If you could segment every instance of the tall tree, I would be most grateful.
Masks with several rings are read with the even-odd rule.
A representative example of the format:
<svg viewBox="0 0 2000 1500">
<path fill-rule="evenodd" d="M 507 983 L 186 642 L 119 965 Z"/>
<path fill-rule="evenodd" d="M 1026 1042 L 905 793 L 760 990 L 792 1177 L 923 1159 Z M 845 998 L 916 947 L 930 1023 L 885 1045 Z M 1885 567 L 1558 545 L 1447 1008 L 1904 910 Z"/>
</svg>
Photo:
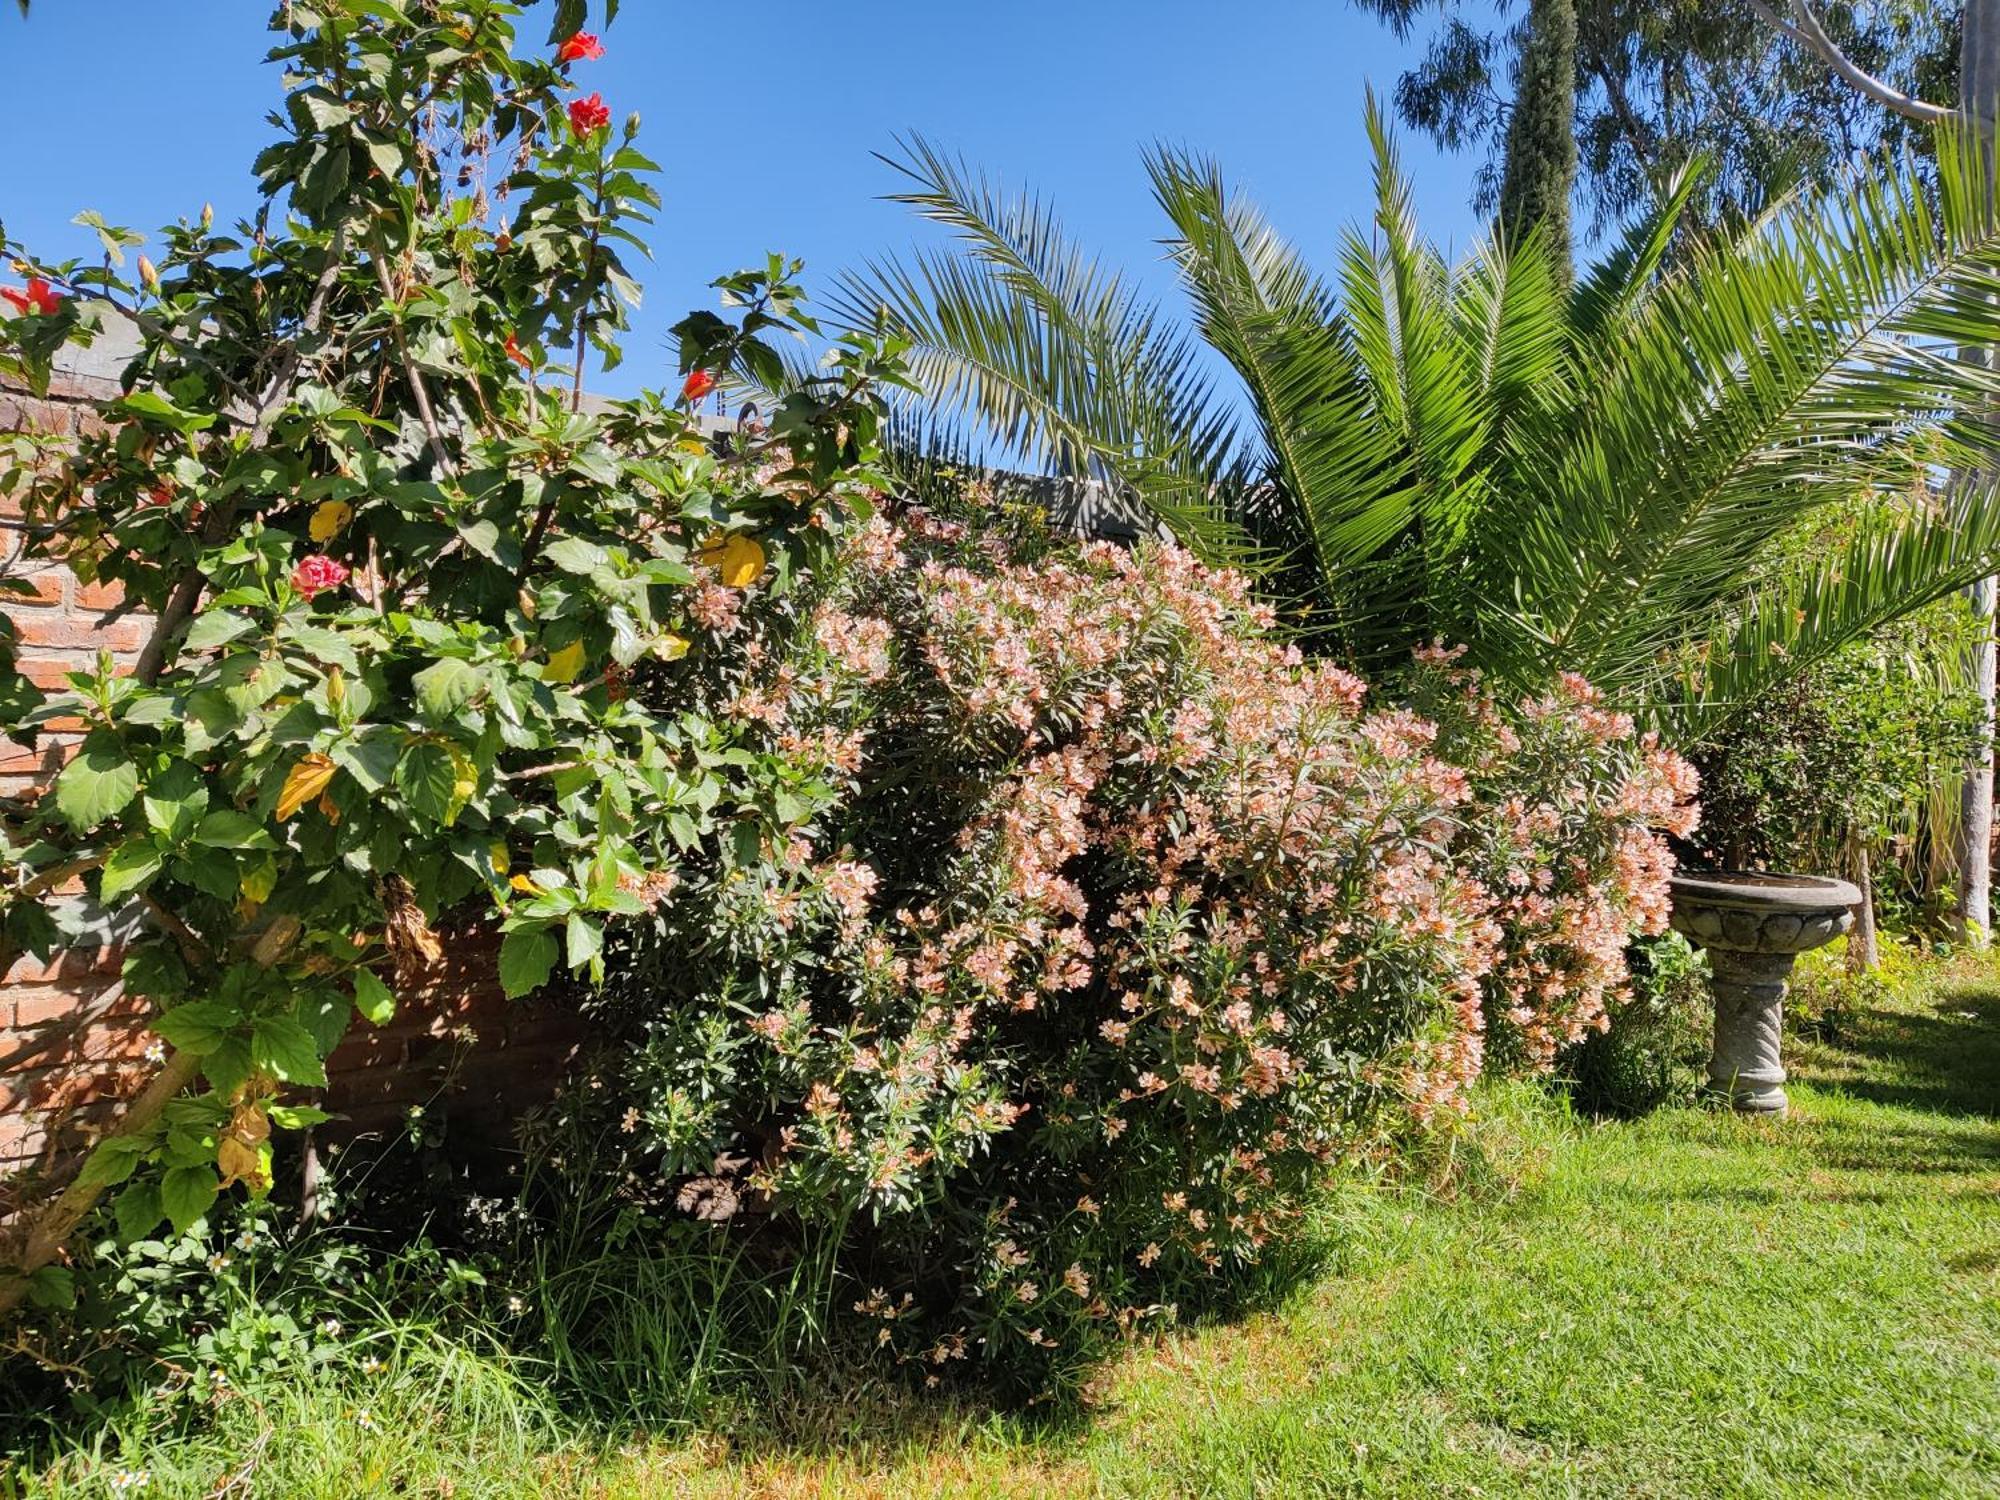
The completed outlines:
<svg viewBox="0 0 2000 1500">
<path fill-rule="evenodd" d="M 1980 180 L 1991 212 L 1994 187 L 1996 129 L 2000 129 L 2000 0 L 1966 0 L 1960 24 L 1959 85 L 1957 108 L 1921 98 L 1870 71 L 1845 50 L 1807 0 L 1785 0 L 1782 12 L 1764 0 L 1747 0 L 1757 14 L 1852 93 L 1883 107 L 1888 116 L 1926 125 L 1958 118 L 1980 146 Z M 2000 580 L 1989 575 L 1966 591 L 1973 610 L 1985 622 L 1971 671 L 1984 706 L 1985 744 L 1961 782 L 1960 803 L 1958 916 L 1963 937 L 1983 947 L 1990 935 L 1996 688 L 1996 648 L 1993 631 Z M 1966 363 L 2000 369 L 2000 345 L 1991 342 L 1961 350 Z M 1959 473 L 1956 484 L 1967 492 L 1991 483 L 1991 462 Z M 2000 433 L 2000 416 L 1988 396 L 1978 412 L 1990 436 Z"/>
<path fill-rule="evenodd" d="M 1652 202 L 1659 185 L 1696 156 L 1709 163 L 1690 211 L 1697 222 L 1749 216 L 1794 186 L 1825 184 L 1846 163 L 1909 133 L 1902 116 L 1858 108 L 1852 91 L 1811 55 L 1771 44 L 1770 30 L 1745 1 L 1574 0 L 1576 23 L 1574 134 L 1579 151 L 1579 201 L 1596 229 L 1615 223 Z M 1448 149 L 1483 153 L 1476 206 L 1488 211 L 1498 202 L 1511 119 L 1519 101 L 1509 81 L 1533 31 L 1534 0 L 1472 4 L 1465 0 L 1353 0 L 1404 36 L 1424 38 L 1423 57 L 1399 81 L 1394 96 L 1400 117 Z M 1868 73 L 1911 97 L 1950 97 L 1957 76 L 1960 5 L 1953 0 L 1881 0 L 1867 5 L 1840 5 L 1824 21 L 1846 55 Z"/>
<path fill-rule="evenodd" d="M 1558 273 L 1567 282 L 1571 273 L 1571 199 L 1578 165 L 1574 126 L 1577 31 L 1574 0 L 1532 0 L 1517 76 L 1515 104 L 1509 120 L 1499 214 L 1504 233 L 1514 239 L 1536 228 L 1547 238 Z"/>
</svg>

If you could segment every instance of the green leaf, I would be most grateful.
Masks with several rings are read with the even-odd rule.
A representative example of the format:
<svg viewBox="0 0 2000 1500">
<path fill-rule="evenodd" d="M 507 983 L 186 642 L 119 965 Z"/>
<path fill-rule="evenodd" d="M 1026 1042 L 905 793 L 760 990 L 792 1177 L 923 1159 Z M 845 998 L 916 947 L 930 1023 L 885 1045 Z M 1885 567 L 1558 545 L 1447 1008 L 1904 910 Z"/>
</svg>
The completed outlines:
<svg viewBox="0 0 2000 1500">
<path fill-rule="evenodd" d="M 356 1010 L 372 1024 L 383 1025 L 394 1016 L 396 1006 L 395 995 L 371 970 L 357 969 L 354 976 L 354 1002 Z"/>
<path fill-rule="evenodd" d="M 187 650 L 195 652 L 210 650 L 230 642 L 253 629 L 255 622 L 246 616 L 225 610 L 211 610 L 196 617 L 188 631 L 185 644 Z"/>
<path fill-rule="evenodd" d="M 94 1149 L 77 1176 L 76 1181 L 81 1186 L 99 1188 L 115 1185 L 128 1179 L 147 1150 L 147 1141 L 135 1136 L 111 1136 L 100 1142 Z"/>
<path fill-rule="evenodd" d="M 92 830 L 124 808 L 138 792 L 139 772 L 114 734 L 100 729 L 87 736 L 76 756 L 57 778 L 55 789 L 57 810 L 74 831 L 81 833 Z"/>
<path fill-rule="evenodd" d="M 214 424 L 216 417 L 211 413 L 197 413 L 186 411 L 158 393 L 151 391 L 139 391 L 123 397 L 113 405 L 132 413 L 162 423 L 183 434 L 206 429 Z"/>
<path fill-rule="evenodd" d="M 129 1184 L 114 1200 L 113 1207 L 120 1242 L 128 1245 L 145 1237 L 159 1224 L 164 1214 L 159 1187 L 155 1183 L 142 1181 Z"/>
<path fill-rule="evenodd" d="M 157 875 L 164 862 L 164 853 L 149 839 L 138 839 L 123 844 L 110 855 L 103 868 L 100 881 L 99 900 L 108 907 L 126 896 L 141 889 Z"/>
<path fill-rule="evenodd" d="M 433 741 L 418 741 L 405 751 L 396 767 L 395 783 L 414 811 L 422 816 L 447 824 L 455 818 L 457 807 L 455 792 L 456 778 L 452 759 L 445 747 Z"/>
<path fill-rule="evenodd" d="M 28 1301 L 33 1307 L 49 1310 L 62 1310 L 73 1306 L 75 1301 L 75 1275 L 69 1267 L 52 1264 L 40 1267 L 28 1281 Z"/>
<path fill-rule="evenodd" d="M 176 1234 L 184 1234 L 214 1204 L 219 1192 L 219 1176 L 211 1165 L 175 1167 L 164 1174 L 160 1189 L 160 1205 Z"/>
<path fill-rule="evenodd" d="M 567 918 L 566 933 L 567 962 L 571 968 L 579 968 L 598 957 L 602 949 L 602 931 L 596 923 L 579 912 L 572 912 Z"/>
<path fill-rule="evenodd" d="M 185 839 L 208 804 L 209 792 L 196 768 L 185 761 L 175 760 L 166 770 L 152 777 L 147 783 L 142 794 L 142 806 L 149 825 L 171 845 Z"/>
<path fill-rule="evenodd" d="M 603 566 L 608 562 L 608 555 L 604 549 L 579 538 L 566 537 L 548 546 L 544 551 L 548 561 L 564 571 L 587 576 Z"/>
<path fill-rule="evenodd" d="M 330 753 L 332 759 L 370 793 L 380 792 L 392 783 L 402 750 L 402 735 L 393 729 L 377 726 L 363 732 L 352 741 L 336 746 Z"/>
<path fill-rule="evenodd" d="M 216 1049 L 223 1039 L 242 1026 L 242 1012 L 235 1006 L 219 1000 L 197 1000 L 173 1007 L 155 1018 L 151 1029 L 174 1047 L 204 1058 Z"/>
<path fill-rule="evenodd" d="M 304 1084 L 324 1084 L 326 1076 L 318 1045 L 312 1033 L 298 1021 L 284 1015 L 259 1018 L 252 1033 L 251 1054 L 253 1063 L 288 1082 Z"/>
<path fill-rule="evenodd" d="M 221 1037 L 202 1059 L 202 1074 L 212 1089 L 224 1096 L 233 1094 L 247 1080 L 252 1068 L 250 1041 L 240 1034 L 230 1034 Z"/>
<path fill-rule="evenodd" d="M 551 933 L 541 928 L 521 928 L 508 932 L 503 939 L 498 956 L 499 974 L 504 992 L 510 998 L 520 998 L 541 987 L 549 978 L 557 959 L 557 945 Z"/>
<path fill-rule="evenodd" d="M 235 809 L 218 809 L 205 815 L 196 826 L 193 840 L 202 846 L 238 850 L 269 849 L 275 847 L 275 841 L 262 822 Z"/>
<path fill-rule="evenodd" d="M 483 674 L 466 660 L 446 657 L 417 673 L 413 680 L 420 705 L 430 717 L 443 721 L 480 694 L 485 684 Z"/>
</svg>

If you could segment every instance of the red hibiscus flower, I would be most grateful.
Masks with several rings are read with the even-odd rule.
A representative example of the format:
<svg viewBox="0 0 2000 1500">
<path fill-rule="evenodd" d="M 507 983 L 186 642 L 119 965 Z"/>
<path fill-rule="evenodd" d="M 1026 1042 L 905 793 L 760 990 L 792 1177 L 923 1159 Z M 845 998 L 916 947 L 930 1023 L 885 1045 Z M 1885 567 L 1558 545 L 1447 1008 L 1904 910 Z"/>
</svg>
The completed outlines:
<svg viewBox="0 0 2000 1500">
<path fill-rule="evenodd" d="M 687 376 L 683 386 L 682 394 L 684 401 L 699 401 L 714 389 L 716 382 L 715 377 L 705 369 L 696 369 Z"/>
<path fill-rule="evenodd" d="M 52 316 L 59 311 L 62 298 L 45 278 L 30 277 L 25 291 L 13 288 L 0 288 L 0 298 L 12 305 L 21 316 L 33 313 Z"/>
<path fill-rule="evenodd" d="M 533 365 L 532 358 L 519 346 L 516 335 L 510 332 L 503 347 L 506 357 L 520 365 L 525 369 L 531 369 Z"/>
<path fill-rule="evenodd" d="M 605 55 L 605 50 L 596 35 L 578 30 L 561 44 L 557 54 L 557 62 L 564 63 L 581 60 L 599 60 Z"/>
<path fill-rule="evenodd" d="M 568 106 L 568 114 L 574 130 L 581 136 L 587 136 L 609 125 L 610 111 L 603 101 L 600 93 L 594 93 L 589 96 L 571 101 Z"/>
<path fill-rule="evenodd" d="M 305 599 L 310 600 L 319 592 L 340 587 L 349 578 L 349 569 L 335 560 L 323 554 L 313 554 L 300 561 L 292 575 L 292 584 Z"/>
</svg>

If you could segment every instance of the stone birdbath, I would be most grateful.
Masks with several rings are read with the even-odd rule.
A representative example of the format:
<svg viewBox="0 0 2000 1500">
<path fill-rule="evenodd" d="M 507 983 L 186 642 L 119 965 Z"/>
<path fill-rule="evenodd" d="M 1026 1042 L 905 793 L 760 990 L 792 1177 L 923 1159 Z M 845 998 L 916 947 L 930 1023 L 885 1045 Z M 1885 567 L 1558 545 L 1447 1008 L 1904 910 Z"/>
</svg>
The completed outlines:
<svg viewBox="0 0 2000 1500">
<path fill-rule="evenodd" d="M 1743 1112 L 1783 1115 L 1787 1107 L 1781 1052 L 1783 1002 L 1797 955 L 1825 944 L 1850 929 L 1861 893 L 1849 882 L 1824 877 L 1756 872 L 1679 874 L 1672 878 L 1672 926 L 1710 954 L 1716 1015 L 1713 1052 L 1708 1068 L 1710 1088 Z"/>
</svg>

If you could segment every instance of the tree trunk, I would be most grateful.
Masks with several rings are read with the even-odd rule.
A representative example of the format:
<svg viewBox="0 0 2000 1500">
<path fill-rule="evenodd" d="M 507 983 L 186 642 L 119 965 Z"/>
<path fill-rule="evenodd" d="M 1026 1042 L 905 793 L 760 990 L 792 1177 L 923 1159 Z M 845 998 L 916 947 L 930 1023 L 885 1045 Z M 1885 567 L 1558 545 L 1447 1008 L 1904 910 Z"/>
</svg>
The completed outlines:
<svg viewBox="0 0 2000 1500">
<path fill-rule="evenodd" d="M 1973 662 L 1975 688 L 1981 697 L 1984 745 L 1961 781 L 1958 859 L 1958 917 L 1962 940 L 1979 947 L 1986 947 L 1991 921 L 1991 844 L 1993 827 L 1994 741 L 1996 695 L 1995 600 L 2000 581 L 1990 577 L 1968 590 L 1968 600 L 1984 624 Z M 2000 117 L 2000 0 L 1966 0 L 1962 18 L 1960 108 L 1986 143 L 1987 180 L 1990 188 L 1995 120 Z M 1991 346 L 1964 355 L 1991 362 L 1995 351 Z M 1990 409 L 1984 416 L 1989 427 L 2000 431 L 2000 421 Z"/>
<path fill-rule="evenodd" d="M 1498 215 L 1504 233 L 1511 242 L 1537 226 L 1546 237 L 1566 283 L 1571 273 L 1571 201 L 1577 162 L 1574 116 L 1577 61 L 1577 29 L 1574 0 L 1531 0 L 1508 131 Z"/>
<path fill-rule="evenodd" d="M 1880 960 L 1878 931 L 1874 909 L 1870 853 L 1867 841 L 1851 829 L 1847 838 L 1851 879 L 1862 895 L 1855 908 L 1855 925 L 1847 939 L 1847 968 L 1850 973 L 1864 973 L 1877 968 Z"/>
</svg>

